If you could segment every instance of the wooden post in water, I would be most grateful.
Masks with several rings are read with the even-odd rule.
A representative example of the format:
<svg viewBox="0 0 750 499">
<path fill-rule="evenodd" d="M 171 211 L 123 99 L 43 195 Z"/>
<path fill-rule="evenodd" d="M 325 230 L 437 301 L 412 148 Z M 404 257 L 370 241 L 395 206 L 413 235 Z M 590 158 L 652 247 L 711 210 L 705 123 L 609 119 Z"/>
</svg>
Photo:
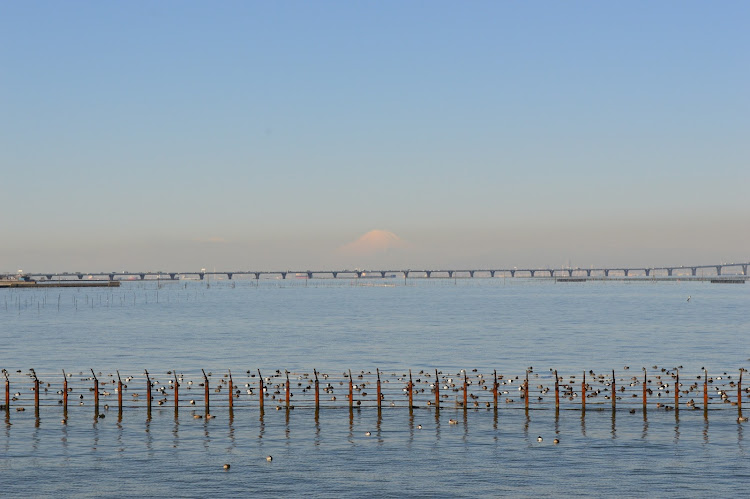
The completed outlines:
<svg viewBox="0 0 750 499">
<path fill-rule="evenodd" d="M 613 369 L 612 372 L 611 395 L 611 401 L 612 411 L 616 410 L 616 399 L 617 395 L 616 388 L 616 383 L 615 372 Z"/>
<path fill-rule="evenodd" d="M 34 377 L 34 401 L 35 413 L 36 417 L 38 417 L 39 409 L 39 384 L 40 384 L 34 369 L 30 369 Z"/>
<path fill-rule="evenodd" d="M 291 397 L 290 390 L 291 390 L 290 385 L 289 376 L 289 372 L 285 370 L 286 376 L 285 404 L 287 409 L 289 409 L 290 403 L 290 395 Z"/>
<path fill-rule="evenodd" d="M 63 385 L 63 406 L 64 414 L 67 414 L 68 400 L 68 387 L 67 376 L 64 370 L 63 371 L 64 380 Z"/>
<path fill-rule="evenodd" d="M 259 384 L 259 407 L 261 411 L 263 411 L 264 405 L 264 385 L 262 376 L 260 371 L 258 368 Z"/>
<path fill-rule="evenodd" d="M 151 387 L 150 377 L 148 371 L 144 370 L 147 380 L 147 407 L 148 419 L 150 419 L 152 402 Z"/>
<path fill-rule="evenodd" d="M 498 405 L 498 387 L 497 374 L 495 369 L 494 372 L 493 393 L 493 400 L 494 408 L 497 409 Z"/>
<path fill-rule="evenodd" d="M 351 374 L 351 370 L 349 370 L 349 391 L 348 395 L 349 405 L 350 410 L 353 409 L 353 384 Z"/>
<path fill-rule="evenodd" d="M 179 383 L 177 375 L 175 370 L 173 370 L 174 380 L 174 405 L 175 413 L 177 413 L 179 405 Z"/>
<path fill-rule="evenodd" d="M 586 373 L 584 369 L 583 375 L 581 392 L 582 396 L 582 411 L 584 411 L 585 413 L 586 405 Z"/>
<path fill-rule="evenodd" d="M 98 379 L 95 374 L 93 370 L 94 369 L 91 369 L 92 375 L 94 379 L 94 400 L 95 410 L 98 416 L 99 398 L 99 386 Z"/>
<path fill-rule="evenodd" d="M 210 410 L 209 381 L 207 376 L 205 372 L 206 371 L 202 369 L 202 371 L 204 379 L 204 402 L 206 414 L 210 414 Z"/>
<path fill-rule="evenodd" d="M 319 409 L 319 382 L 317 372 L 314 368 L 315 383 L 314 381 L 315 393 L 315 408 L 317 412 Z"/>
<path fill-rule="evenodd" d="M 117 372 L 118 382 L 117 390 L 118 394 L 118 412 L 122 413 L 123 407 L 123 387 L 120 375 L 119 370 L 115 372 Z"/>
<path fill-rule="evenodd" d="M 464 373 L 463 394 L 463 406 L 465 411 L 467 410 L 468 386 L 468 382 L 466 373 Z"/>
<path fill-rule="evenodd" d="M 379 410 L 381 409 L 382 397 L 381 387 L 381 383 L 379 371 L 379 369 L 380 368 L 376 369 L 377 377 L 377 387 L 376 391 L 377 401 L 377 406 Z"/>
<path fill-rule="evenodd" d="M 231 412 L 233 408 L 233 404 L 234 392 L 233 381 L 231 373 L 231 370 L 228 371 L 229 375 L 229 399 L 228 401 L 229 405 L 229 409 Z"/>
<path fill-rule="evenodd" d="M 708 397 L 707 380 L 708 382 L 707 370 L 704 369 L 704 391 L 703 398 L 704 412 L 708 413 L 707 412 L 708 408 Z"/>
<path fill-rule="evenodd" d="M 438 371 L 436 368 L 435 373 L 435 403 L 436 411 L 439 411 L 440 407 L 440 381 L 438 373 Z"/>
<path fill-rule="evenodd" d="M 407 386 L 408 392 L 408 400 L 410 412 L 413 408 L 413 389 L 412 374 L 410 369 L 409 372 L 409 382 Z"/>
<path fill-rule="evenodd" d="M 9 410 L 10 404 L 10 386 L 9 377 L 7 372 L 4 368 L 2 371 L 5 377 L 5 407 L 6 411 Z"/>
<path fill-rule="evenodd" d="M 675 412 L 679 411 L 680 386 L 679 379 L 679 369 L 676 369 L 676 375 L 674 385 L 674 394 Z"/>
<path fill-rule="evenodd" d="M 529 384 L 528 377 L 529 371 L 527 368 L 526 372 L 524 384 L 523 388 L 525 409 L 528 410 L 529 406 Z"/>
<path fill-rule="evenodd" d="M 642 403 L 644 414 L 647 408 L 647 371 L 645 367 L 643 369 L 644 374 L 644 378 L 642 388 Z"/>
<path fill-rule="evenodd" d="M 555 381 L 555 407 L 556 411 L 559 411 L 559 381 L 558 374 L 557 370 L 554 371 Z"/>
<path fill-rule="evenodd" d="M 738 399 L 737 403 L 738 405 L 739 416 L 742 417 L 742 390 L 741 388 L 742 384 L 742 380 L 743 372 L 746 370 L 743 368 L 740 369 L 740 374 L 738 384 L 738 389 L 737 393 Z"/>
</svg>

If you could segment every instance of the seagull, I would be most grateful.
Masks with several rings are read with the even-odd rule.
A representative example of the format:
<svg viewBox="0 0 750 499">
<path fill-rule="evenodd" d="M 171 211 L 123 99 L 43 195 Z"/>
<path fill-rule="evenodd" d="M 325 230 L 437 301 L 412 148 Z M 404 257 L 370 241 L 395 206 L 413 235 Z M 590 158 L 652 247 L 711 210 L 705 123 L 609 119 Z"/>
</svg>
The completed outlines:
<svg viewBox="0 0 750 499">
<path fill-rule="evenodd" d="M 691 298 L 691 295 L 689 295 L 687 299 L 687 302 L 690 302 Z"/>
</svg>

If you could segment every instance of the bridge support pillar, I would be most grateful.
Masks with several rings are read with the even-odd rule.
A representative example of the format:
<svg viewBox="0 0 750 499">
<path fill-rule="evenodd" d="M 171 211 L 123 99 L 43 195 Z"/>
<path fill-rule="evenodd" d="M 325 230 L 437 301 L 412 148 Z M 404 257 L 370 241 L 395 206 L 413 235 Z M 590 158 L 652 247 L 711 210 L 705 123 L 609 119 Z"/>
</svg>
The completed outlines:
<svg viewBox="0 0 750 499">
<path fill-rule="evenodd" d="M 173 280 L 175 279 L 176 273 L 169 273 L 170 279 Z"/>
<path fill-rule="evenodd" d="M 604 269 L 605 278 L 606 277 L 610 276 L 609 275 L 610 270 L 608 269 Z"/>
<path fill-rule="evenodd" d="M 493 279 L 495 276 L 495 271 L 493 270 L 491 272 L 490 270 L 490 275 Z"/>
<path fill-rule="evenodd" d="M 258 280 L 259 280 L 260 274 L 261 273 L 257 272 L 255 274 L 254 272 L 255 279 Z"/>
<path fill-rule="evenodd" d="M 227 273 L 228 280 L 232 280 L 232 278 L 233 274 L 231 273 Z"/>
<path fill-rule="evenodd" d="M 572 277 L 573 273 L 573 270 L 572 269 L 568 269 L 568 276 L 571 277 Z"/>
<path fill-rule="evenodd" d="M 535 272 L 537 271 L 533 270 L 530 270 L 530 274 L 532 278 L 535 277 Z"/>
<path fill-rule="evenodd" d="M 511 270 L 510 272 L 512 277 L 515 277 L 516 270 Z"/>
<path fill-rule="evenodd" d="M 52 275 L 46 275 L 46 276 L 48 280 L 52 280 Z"/>
<path fill-rule="evenodd" d="M 554 271 L 555 273 L 554 269 L 550 269 L 549 271 L 550 275 L 550 277 L 554 277 Z"/>
<path fill-rule="evenodd" d="M 629 269 L 623 269 L 624 273 L 624 276 L 627 277 L 629 276 Z"/>
<path fill-rule="evenodd" d="M 202 280 L 203 280 L 205 275 L 204 273 L 200 273 L 198 274 L 201 281 Z"/>
<path fill-rule="evenodd" d="M 647 277 L 650 276 L 651 269 L 644 269 L 645 273 L 645 274 Z"/>
<path fill-rule="evenodd" d="M 697 274 L 697 268 L 692 266 L 691 271 L 692 276 L 696 276 Z"/>
<path fill-rule="evenodd" d="M 286 279 L 287 273 L 288 272 L 283 272 L 281 273 L 282 279 Z"/>
<path fill-rule="evenodd" d="M 309 271 L 308 270 L 307 275 L 308 279 L 312 279 L 313 277 L 313 272 Z"/>
<path fill-rule="evenodd" d="M 429 278 L 430 278 L 431 274 L 431 271 L 425 271 L 426 277 Z"/>
<path fill-rule="evenodd" d="M 592 273 L 591 269 L 587 269 L 586 271 L 587 277 L 590 277 L 591 275 L 591 271 Z"/>
<path fill-rule="evenodd" d="M 673 274 L 673 268 L 669 268 L 667 269 L 668 275 L 670 278 Z"/>
<path fill-rule="evenodd" d="M 145 279 L 145 273 L 140 273 L 142 274 L 139 274 L 140 279 L 143 280 Z"/>
<path fill-rule="evenodd" d="M 476 271 L 471 270 L 473 271 L 468 272 L 470 273 L 470 277 L 472 277 L 473 279 L 475 272 Z"/>
<path fill-rule="evenodd" d="M 747 269 L 748 265 L 746 264 L 744 265 L 742 265 L 742 275 L 747 275 Z"/>
<path fill-rule="evenodd" d="M 409 270 L 405 270 L 404 272 L 403 270 L 404 277 L 405 279 L 408 278 L 409 274 Z"/>
<path fill-rule="evenodd" d="M 83 279 L 83 274 L 79 274 L 81 273 L 77 274 L 77 276 L 79 280 Z"/>
<path fill-rule="evenodd" d="M 717 276 L 721 276 L 722 267 L 721 265 L 717 265 L 716 268 L 717 272 Z"/>
<path fill-rule="evenodd" d="M 332 272 L 332 275 L 334 279 L 336 279 L 338 274 L 338 272 Z"/>
<path fill-rule="evenodd" d="M 454 273 L 453 271 L 448 271 L 448 274 L 449 278 L 452 278 Z"/>
<path fill-rule="evenodd" d="M 114 280 L 114 275 L 115 274 L 111 273 L 109 275 L 109 280 L 112 281 Z"/>
<path fill-rule="evenodd" d="M 381 278 L 385 278 L 386 277 L 386 273 L 385 271 L 381 271 L 380 274 L 381 274 Z"/>
</svg>

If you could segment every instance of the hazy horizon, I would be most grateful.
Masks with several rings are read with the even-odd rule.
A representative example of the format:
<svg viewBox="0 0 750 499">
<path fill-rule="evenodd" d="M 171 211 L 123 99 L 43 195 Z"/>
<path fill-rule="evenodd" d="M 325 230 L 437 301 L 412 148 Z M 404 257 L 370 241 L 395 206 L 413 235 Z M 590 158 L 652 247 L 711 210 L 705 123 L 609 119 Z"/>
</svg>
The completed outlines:
<svg viewBox="0 0 750 499">
<path fill-rule="evenodd" d="M 387 2 L 364 4 L 337 2 L 108 3 L 44 2 L 0 5 L 0 159 L 4 200 L 0 272 L 37 272 L 138 270 L 259 269 L 658 266 L 750 261 L 750 140 L 750 33 L 746 28 L 750 7 L 746 2 L 513 3 Z"/>
</svg>

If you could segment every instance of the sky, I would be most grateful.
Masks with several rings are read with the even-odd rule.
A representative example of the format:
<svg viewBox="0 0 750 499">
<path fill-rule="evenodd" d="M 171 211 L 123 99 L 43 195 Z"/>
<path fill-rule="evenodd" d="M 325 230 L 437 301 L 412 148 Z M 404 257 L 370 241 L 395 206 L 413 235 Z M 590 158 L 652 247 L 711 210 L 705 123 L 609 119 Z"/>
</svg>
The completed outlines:
<svg viewBox="0 0 750 499">
<path fill-rule="evenodd" d="M 742 1 L 522 2 L 501 1 L 257 2 L 248 1 L 4 2 L 0 11 L 0 271 L 241 270 L 356 268 L 483 268 L 695 265 L 750 260 L 750 3 Z"/>
</svg>

